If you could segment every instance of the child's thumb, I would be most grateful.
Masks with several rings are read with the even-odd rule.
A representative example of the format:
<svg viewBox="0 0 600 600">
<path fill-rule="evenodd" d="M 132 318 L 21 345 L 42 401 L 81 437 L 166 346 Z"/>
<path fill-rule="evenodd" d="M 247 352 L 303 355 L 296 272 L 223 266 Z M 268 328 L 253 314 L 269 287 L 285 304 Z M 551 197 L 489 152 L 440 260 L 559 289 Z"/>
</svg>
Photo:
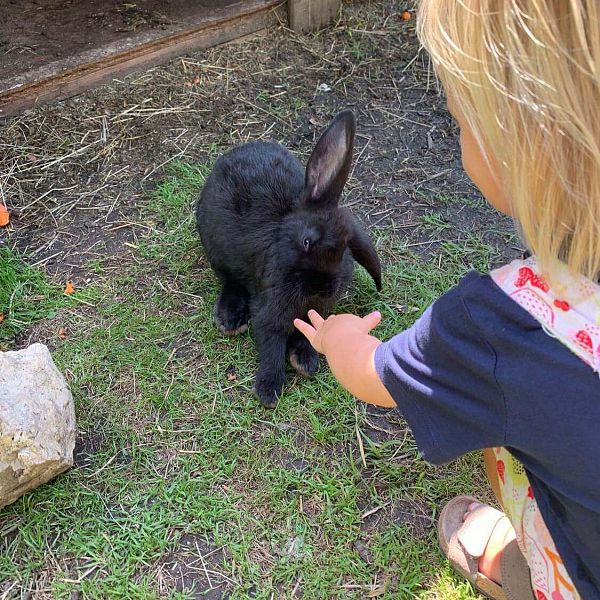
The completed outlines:
<svg viewBox="0 0 600 600">
<path fill-rule="evenodd" d="M 374 328 L 380 323 L 381 319 L 381 314 L 379 311 L 375 311 L 363 317 L 363 320 L 368 327 L 367 331 L 371 331 Z"/>
</svg>

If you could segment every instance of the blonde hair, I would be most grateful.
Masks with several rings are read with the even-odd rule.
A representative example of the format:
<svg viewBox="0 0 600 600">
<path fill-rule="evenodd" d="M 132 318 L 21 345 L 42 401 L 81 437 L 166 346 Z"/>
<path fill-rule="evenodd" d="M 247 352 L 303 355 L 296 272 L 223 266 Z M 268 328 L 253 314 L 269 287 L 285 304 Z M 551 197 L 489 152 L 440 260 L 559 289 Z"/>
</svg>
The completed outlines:
<svg viewBox="0 0 600 600">
<path fill-rule="evenodd" d="M 418 33 L 448 94 L 461 112 L 483 150 L 489 152 L 500 166 L 499 178 L 525 242 L 551 277 L 559 262 L 565 262 L 570 269 L 595 280 L 600 273 L 600 2 L 596 0 L 420 0 Z"/>
</svg>

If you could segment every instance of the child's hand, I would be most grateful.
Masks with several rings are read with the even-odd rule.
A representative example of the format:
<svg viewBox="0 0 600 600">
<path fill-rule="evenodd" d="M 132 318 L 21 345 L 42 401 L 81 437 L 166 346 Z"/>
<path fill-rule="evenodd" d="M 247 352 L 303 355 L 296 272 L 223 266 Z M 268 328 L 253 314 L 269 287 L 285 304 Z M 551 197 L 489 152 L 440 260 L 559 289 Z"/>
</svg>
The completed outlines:
<svg viewBox="0 0 600 600">
<path fill-rule="evenodd" d="M 396 407 L 395 402 L 380 380 L 375 368 L 375 352 L 381 342 L 369 333 L 381 322 L 381 314 L 376 311 L 362 318 L 351 314 L 334 315 L 324 320 L 315 310 L 309 310 L 308 315 L 311 324 L 298 319 L 294 319 L 294 325 L 308 340 L 317 351 L 325 355 L 332 372 L 339 382 L 351 393 L 361 400 L 384 407 Z"/>
<path fill-rule="evenodd" d="M 308 315 L 311 324 L 299 319 L 294 319 L 294 325 L 308 340 L 317 351 L 323 354 L 327 354 L 327 348 L 330 348 L 349 333 L 356 333 L 367 334 L 379 324 L 381 320 L 381 314 L 377 311 L 373 312 L 362 318 L 356 315 L 348 314 L 333 315 L 324 320 L 315 310 L 309 310 Z"/>
</svg>

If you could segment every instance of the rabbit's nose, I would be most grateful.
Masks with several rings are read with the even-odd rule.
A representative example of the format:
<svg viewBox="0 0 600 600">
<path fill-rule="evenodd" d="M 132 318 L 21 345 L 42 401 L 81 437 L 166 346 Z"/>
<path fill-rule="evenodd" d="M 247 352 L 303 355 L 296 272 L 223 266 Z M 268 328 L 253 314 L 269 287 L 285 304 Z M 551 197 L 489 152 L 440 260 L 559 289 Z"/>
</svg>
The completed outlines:
<svg viewBox="0 0 600 600">
<path fill-rule="evenodd" d="M 334 295 L 337 289 L 335 278 L 327 273 L 315 273 L 311 278 L 309 283 L 312 293 L 318 294 L 325 297 L 329 297 Z"/>
</svg>

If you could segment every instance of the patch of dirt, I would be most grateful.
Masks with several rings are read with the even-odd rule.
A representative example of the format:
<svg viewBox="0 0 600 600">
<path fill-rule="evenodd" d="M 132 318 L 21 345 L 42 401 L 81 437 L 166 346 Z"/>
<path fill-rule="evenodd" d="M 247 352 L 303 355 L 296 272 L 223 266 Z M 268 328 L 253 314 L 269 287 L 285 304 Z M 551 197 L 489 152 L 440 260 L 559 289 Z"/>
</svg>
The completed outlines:
<svg viewBox="0 0 600 600">
<path fill-rule="evenodd" d="M 308 471 L 311 467 L 311 463 L 301 456 L 302 451 L 299 447 L 297 452 L 290 453 L 290 451 L 280 447 L 276 447 L 269 452 L 269 458 L 273 465 L 284 469 L 292 473 L 299 475 Z"/>
<path fill-rule="evenodd" d="M 392 506 L 390 514 L 392 523 L 406 525 L 409 529 L 414 537 L 418 538 L 422 538 L 426 537 L 430 528 L 434 526 L 434 521 L 425 509 L 424 505 L 416 501 L 404 500 L 397 500 Z"/>
<path fill-rule="evenodd" d="M 74 466 L 80 468 L 88 468 L 93 460 L 94 457 L 102 447 L 105 440 L 104 434 L 92 431 L 90 432 L 86 432 L 78 431 L 75 443 L 74 453 L 73 457 L 74 461 Z"/>
<path fill-rule="evenodd" d="M 301 505 L 301 512 L 306 515 L 310 522 L 314 524 L 323 511 L 322 499 L 317 496 L 311 496 L 307 497 L 303 497 Z"/>
<path fill-rule="evenodd" d="M 425 538 L 428 534 L 430 529 L 434 525 L 434 521 L 425 506 L 425 504 L 413 499 L 397 499 L 393 503 L 380 507 L 365 508 L 361 524 L 361 529 L 367 537 L 373 531 L 384 531 L 395 525 L 402 525 L 407 526 L 412 536 L 419 539 Z"/>
<path fill-rule="evenodd" d="M 366 411 L 365 425 L 360 429 L 373 443 L 380 443 L 393 440 L 398 441 L 404 439 L 409 431 L 408 426 L 398 410 L 392 410 L 384 409 L 369 405 Z"/>
<path fill-rule="evenodd" d="M 374 561 L 372 553 L 370 549 L 367 544 L 360 540 L 356 540 L 353 544 L 354 548 L 363 561 L 367 564 L 371 565 Z"/>
<path fill-rule="evenodd" d="M 210 543 L 200 536 L 192 534 L 184 534 L 179 541 L 178 547 L 162 557 L 149 569 L 156 581 L 156 586 L 159 593 L 168 595 L 175 591 L 186 594 L 191 598 L 201 600 L 219 600 L 227 597 L 233 581 L 224 571 L 223 563 L 225 559 L 224 549 Z"/>
<path fill-rule="evenodd" d="M 11 345 L 11 349 L 18 349 L 27 347 L 36 342 L 46 344 L 52 353 L 63 344 L 68 342 L 71 337 L 89 333 L 89 322 L 96 318 L 95 307 L 79 306 L 73 309 L 59 309 L 52 318 L 36 322 L 24 331 L 16 335 L 14 341 Z M 65 375 L 68 380 L 71 374 L 67 371 Z"/>
</svg>

